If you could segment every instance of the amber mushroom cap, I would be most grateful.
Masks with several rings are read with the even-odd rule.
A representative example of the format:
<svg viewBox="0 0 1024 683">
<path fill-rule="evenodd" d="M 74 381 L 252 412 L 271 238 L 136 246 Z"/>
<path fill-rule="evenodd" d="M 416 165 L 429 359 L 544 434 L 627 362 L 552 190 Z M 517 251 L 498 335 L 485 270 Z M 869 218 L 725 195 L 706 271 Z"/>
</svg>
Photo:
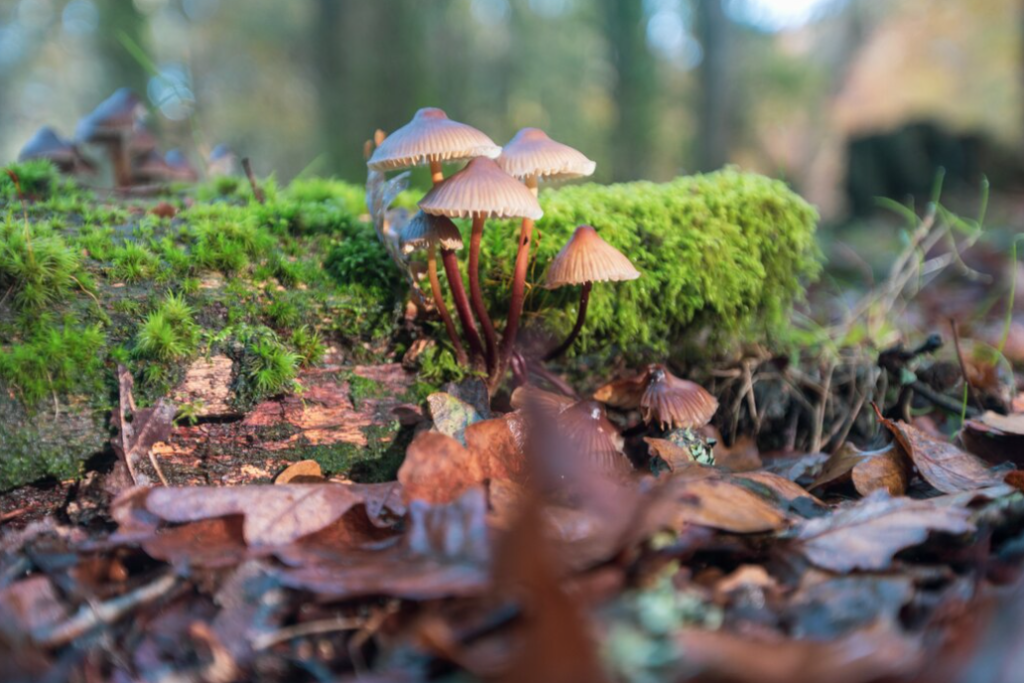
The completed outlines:
<svg viewBox="0 0 1024 683">
<path fill-rule="evenodd" d="M 404 253 L 410 253 L 417 250 L 433 247 L 448 250 L 460 250 L 463 246 L 461 234 L 457 226 L 447 216 L 436 216 L 420 211 L 403 227 L 400 238 L 401 248 Z"/>
<path fill-rule="evenodd" d="M 543 212 L 535 196 L 521 183 L 501 169 L 492 158 L 475 157 L 461 170 L 432 188 L 418 204 L 425 213 L 463 218 L 475 217 L 496 218 L 510 218 L 517 217 L 539 219 Z"/>
<path fill-rule="evenodd" d="M 532 385 L 527 384 L 516 388 L 512 393 L 510 400 L 513 408 L 519 410 L 541 410 L 547 413 L 560 414 L 575 404 L 577 401 L 567 396 L 546 391 Z"/>
<path fill-rule="evenodd" d="M 674 376 L 662 365 L 650 365 L 647 371 L 646 388 L 641 398 L 639 406 L 645 422 L 657 422 L 661 428 L 696 428 L 706 425 L 712 418 L 718 407 L 718 400 L 698 384 Z"/>
<path fill-rule="evenodd" d="M 603 240 L 592 226 L 582 225 L 577 228 L 570 239 L 552 261 L 548 270 L 545 287 L 551 289 L 569 285 L 577 285 L 591 282 L 635 280 L 641 275 L 626 256 Z"/>
<path fill-rule="evenodd" d="M 600 471 L 606 474 L 629 474 L 633 472 L 633 466 L 623 451 L 624 439 L 614 425 L 608 418 L 602 405 L 595 401 L 580 401 L 561 412 L 556 418 L 561 435 L 576 452 Z"/>
<path fill-rule="evenodd" d="M 496 158 L 502 150 L 487 135 L 469 125 L 450 120 L 442 109 L 434 108 L 424 108 L 417 111 L 412 120 L 380 141 L 367 163 L 370 169 L 381 171 L 396 170 L 424 164 L 434 161 L 454 161 L 478 157 Z"/>
<path fill-rule="evenodd" d="M 522 128 L 503 149 L 496 161 L 501 168 L 514 177 L 522 179 L 532 176 L 545 179 L 569 179 L 592 175 L 597 164 L 572 147 L 552 140 L 544 131 L 536 128 Z"/>
</svg>

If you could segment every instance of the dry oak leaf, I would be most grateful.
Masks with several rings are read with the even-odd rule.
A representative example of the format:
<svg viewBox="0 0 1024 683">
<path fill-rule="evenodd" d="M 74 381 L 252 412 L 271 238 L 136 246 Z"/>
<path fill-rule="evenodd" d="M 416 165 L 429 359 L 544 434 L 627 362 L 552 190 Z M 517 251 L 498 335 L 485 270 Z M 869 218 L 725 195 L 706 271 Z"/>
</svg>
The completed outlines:
<svg viewBox="0 0 1024 683">
<path fill-rule="evenodd" d="M 406 456 L 397 477 L 403 488 L 403 496 L 406 502 L 417 499 L 436 504 L 446 504 L 458 499 L 466 490 L 488 479 L 503 479 L 518 481 L 525 477 L 526 464 L 522 446 L 524 440 L 522 419 L 519 414 L 513 413 L 503 417 L 477 422 L 468 426 L 464 434 L 467 446 L 463 446 L 455 438 L 436 432 L 430 431 L 418 433 L 407 449 Z"/>
<path fill-rule="evenodd" d="M 892 563 L 894 555 L 901 550 L 923 543 L 933 530 L 955 534 L 973 531 L 975 526 L 969 521 L 970 512 L 961 508 L 940 506 L 927 501 L 917 501 L 902 497 L 890 497 L 882 491 L 877 491 L 855 505 L 838 511 L 830 516 L 805 521 L 796 531 L 795 537 L 803 554 L 814 564 L 822 568 L 844 573 L 859 569 L 866 570 L 884 570 Z"/>
<path fill-rule="evenodd" d="M 954 493 L 988 487 L 1001 483 L 1001 478 L 992 472 L 980 459 L 961 450 L 953 444 L 939 440 L 904 422 L 887 420 L 879 415 L 879 420 L 893 435 L 897 443 L 910 458 L 923 478 L 936 489 L 944 493 Z"/>
<path fill-rule="evenodd" d="M 290 465 L 275 478 L 274 485 L 282 485 L 292 483 L 322 483 L 326 480 L 323 475 L 321 467 L 317 461 L 313 460 L 301 460 Z"/>
<path fill-rule="evenodd" d="M 684 474 L 673 477 L 653 492 L 654 500 L 645 512 L 643 524 L 644 528 L 652 530 L 660 526 L 680 529 L 687 524 L 698 525 L 735 533 L 755 533 L 780 530 L 788 526 L 788 518 L 782 511 L 742 485 L 716 476 L 689 477 Z"/>
<path fill-rule="evenodd" d="M 852 481 L 857 492 L 863 496 L 868 496 L 876 490 L 883 490 L 892 496 L 901 496 L 906 493 L 909 483 L 911 472 L 908 460 L 900 449 L 891 449 L 867 457 L 856 464 L 852 470 Z"/>
<path fill-rule="evenodd" d="M 286 544 L 308 534 L 321 530 L 339 518 L 354 506 L 363 502 L 363 496 L 350 487 L 339 484 L 286 485 L 268 486 L 158 488 L 151 490 L 146 498 L 146 509 L 168 522 L 188 522 L 230 515 L 244 515 L 243 532 L 245 540 L 252 547 Z"/>
<path fill-rule="evenodd" d="M 794 482 L 779 475 L 762 470 L 734 474 L 733 477 L 753 482 L 769 489 L 772 494 L 780 500 L 785 502 L 799 511 L 808 511 L 815 509 L 822 511 L 826 508 L 822 501 Z"/>
</svg>

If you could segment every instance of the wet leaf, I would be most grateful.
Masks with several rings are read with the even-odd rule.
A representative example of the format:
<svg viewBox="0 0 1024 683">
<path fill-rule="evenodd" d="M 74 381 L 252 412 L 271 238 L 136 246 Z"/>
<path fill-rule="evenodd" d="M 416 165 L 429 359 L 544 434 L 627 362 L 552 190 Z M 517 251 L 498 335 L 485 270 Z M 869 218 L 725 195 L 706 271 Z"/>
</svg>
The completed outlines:
<svg viewBox="0 0 1024 683">
<path fill-rule="evenodd" d="M 654 500 L 645 512 L 644 528 L 655 529 L 659 527 L 680 530 L 687 524 L 699 525 L 736 533 L 755 533 L 781 530 L 787 526 L 788 520 L 783 512 L 744 486 L 715 476 L 690 477 L 683 475 L 674 477 L 653 492 Z"/>
<path fill-rule="evenodd" d="M 397 478 L 402 485 L 403 497 L 405 501 L 420 500 L 436 504 L 442 504 L 454 501 L 465 491 L 486 479 L 486 474 L 478 459 L 473 457 L 469 450 L 452 437 L 432 431 L 418 433 L 407 449 L 405 459 L 398 472 Z"/>
<path fill-rule="evenodd" d="M 941 441 L 902 421 L 891 421 L 879 416 L 880 422 L 892 433 L 896 441 L 913 462 L 921 476 L 930 484 L 943 493 L 953 493 L 983 488 L 1000 483 L 1001 478 L 989 470 L 983 461 L 947 442 Z"/>
<path fill-rule="evenodd" d="M 884 490 L 892 496 L 901 496 L 906 493 L 911 475 L 909 463 L 904 454 L 899 449 L 891 449 L 883 452 L 868 456 L 853 467 L 852 478 L 856 491 L 866 497 L 876 490 Z"/>
<path fill-rule="evenodd" d="M 230 515 L 244 515 L 243 531 L 246 542 L 253 547 L 285 544 L 324 528 L 339 518 L 355 505 L 363 502 L 362 496 L 351 488 L 340 484 L 286 485 L 276 486 L 244 486 L 225 488 L 157 488 L 149 492 L 145 504 L 149 511 L 167 521 L 174 522 L 188 522 Z"/>
<path fill-rule="evenodd" d="M 857 449 L 852 443 L 847 442 L 833 453 L 825 463 L 818 475 L 808 488 L 811 490 L 825 486 L 842 483 L 849 479 L 854 467 L 871 455 Z"/>
<path fill-rule="evenodd" d="M 744 480 L 756 483 L 768 489 L 777 500 L 785 503 L 792 509 L 805 516 L 817 516 L 824 513 L 827 509 L 824 503 L 797 484 L 781 476 L 765 471 L 754 471 L 735 474 L 734 479 Z"/>
<path fill-rule="evenodd" d="M 941 507 L 926 501 L 916 501 L 905 498 L 891 498 L 879 490 L 856 505 L 838 511 L 830 516 L 806 521 L 796 531 L 795 536 L 804 555 L 817 566 L 843 573 L 859 569 L 868 570 L 880 570 L 888 568 L 897 552 L 924 542 L 933 530 L 956 534 L 972 531 L 975 527 L 969 522 L 970 511 L 954 507 Z"/>
</svg>

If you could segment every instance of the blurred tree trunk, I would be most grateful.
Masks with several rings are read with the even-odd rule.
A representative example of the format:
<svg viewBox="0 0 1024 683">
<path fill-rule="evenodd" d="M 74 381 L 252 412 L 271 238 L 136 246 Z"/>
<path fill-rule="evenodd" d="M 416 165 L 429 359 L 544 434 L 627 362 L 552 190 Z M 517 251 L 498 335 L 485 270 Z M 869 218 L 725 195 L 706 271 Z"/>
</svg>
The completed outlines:
<svg viewBox="0 0 1024 683">
<path fill-rule="evenodd" d="M 99 29 L 96 33 L 97 51 L 102 62 L 106 92 L 97 95 L 96 103 L 119 87 L 128 87 L 141 96 L 145 95 L 149 76 L 144 66 L 131 54 L 122 41 L 123 35 L 145 50 L 147 46 L 145 35 L 147 20 L 136 8 L 135 3 L 125 0 L 96 0 L 96 5 L 99 15 Z"/>
<path fill-rule="evenodd" d="M 728 162 L 729 156 L 730 110 L 728 101 L 731 87 L 731 72 L 729 62 L 729 43 L 730 23 L 724 12 L 721 0 L 701 0 L 696 3 L 697 19 L 697 34 L 704 54 L 699 71 L 700 92 L 698 118 L 697 162 L 699 171 L 707 171 L 719 168 Z"/>
<path fill-rule="evenodd" d="M 362 154 L 362 142 L 371 138 L 378 127 L 390 132 L 407 122 L 419 106 L 424 106 L 428 97 L 424 91 L 429 89 L 425 74 L 429 59 L 416 20 L 424 10 L 415 0 L 376 0 L 372 2 L 359 2 L 352 0 L 314 0 L 316 7 L 310 28 L 313 79 L 317 89 L 319 120 L 327 171 L 358 182 L 365 177 L 365 166 Z M 381 36 L 387 36 L 386 42 L 380 43 Z"/>
<path fill-rule="evenodd" d="M 618 109 L 618 127 L 613 133 L 612 157 L 614 165 L 613 180 L 631 180 L 646 176 L 654 130 L 654 114 L 657 96 L 655 62 L 646 45 L 646 24 L 643 3 L 636 0 L 602 0 L 603 28 L 610 51 L 610 61 L 616 74 L 611 96 Z"/>
</svg>

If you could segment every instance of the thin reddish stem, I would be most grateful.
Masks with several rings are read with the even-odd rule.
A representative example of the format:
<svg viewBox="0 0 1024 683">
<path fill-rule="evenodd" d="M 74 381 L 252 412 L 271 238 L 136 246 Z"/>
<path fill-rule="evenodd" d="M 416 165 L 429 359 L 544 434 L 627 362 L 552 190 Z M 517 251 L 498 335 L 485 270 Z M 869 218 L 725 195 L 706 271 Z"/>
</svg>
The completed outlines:
<svg viewBox="0 0 1024 683">
<path fill-rule="evenodd" d="M 581 291 L 579 308 L 576 322 L 571 332 L 565 341 L 559 346 L 547 354 L 544 358 L 545 361 L 549 361 L 559 357 L 569 349 L 579 334 L 584 324 L 587 310 L 592 283 L 588 282 L 583 284 Z"/>
<path fill-rule="evenodd" d="M 485 359 L 485 353 L 483 344 L 476 329 L 469 302 L 464 287 L 455 252 L 447 249 L 441 249 L 441 255 L 442 261 L 452 292 L 453 301 L 463 329 L 464 334 L 470 348 L 471 358 L 474 362 L 478 359 Z"/>
<path fill-rule="evenodd" d="M 496 335 L 492 323 L 485 306 L 479 279 L 479 258 L 485 217 L 479 216 L 473 218 L 468 268 L 470 284 L 470 296 L 473 309 L 480 324 L 486 342 L 487 368 L 489 373 L 494 373 L 496 369 L 497 353 Z"/>
<path fill-rule="evenodd" d="M 468 364 L 468 357 L 459 337 L 457 330 L 445 303 L 438 276 L 436 258 L 436 248 L 432 246 L 428 248 L 428 273 L 435 306 L 444 324 L 449 337 L 452 343 L 457 362 L 464 365 Z"/>
</svg>

